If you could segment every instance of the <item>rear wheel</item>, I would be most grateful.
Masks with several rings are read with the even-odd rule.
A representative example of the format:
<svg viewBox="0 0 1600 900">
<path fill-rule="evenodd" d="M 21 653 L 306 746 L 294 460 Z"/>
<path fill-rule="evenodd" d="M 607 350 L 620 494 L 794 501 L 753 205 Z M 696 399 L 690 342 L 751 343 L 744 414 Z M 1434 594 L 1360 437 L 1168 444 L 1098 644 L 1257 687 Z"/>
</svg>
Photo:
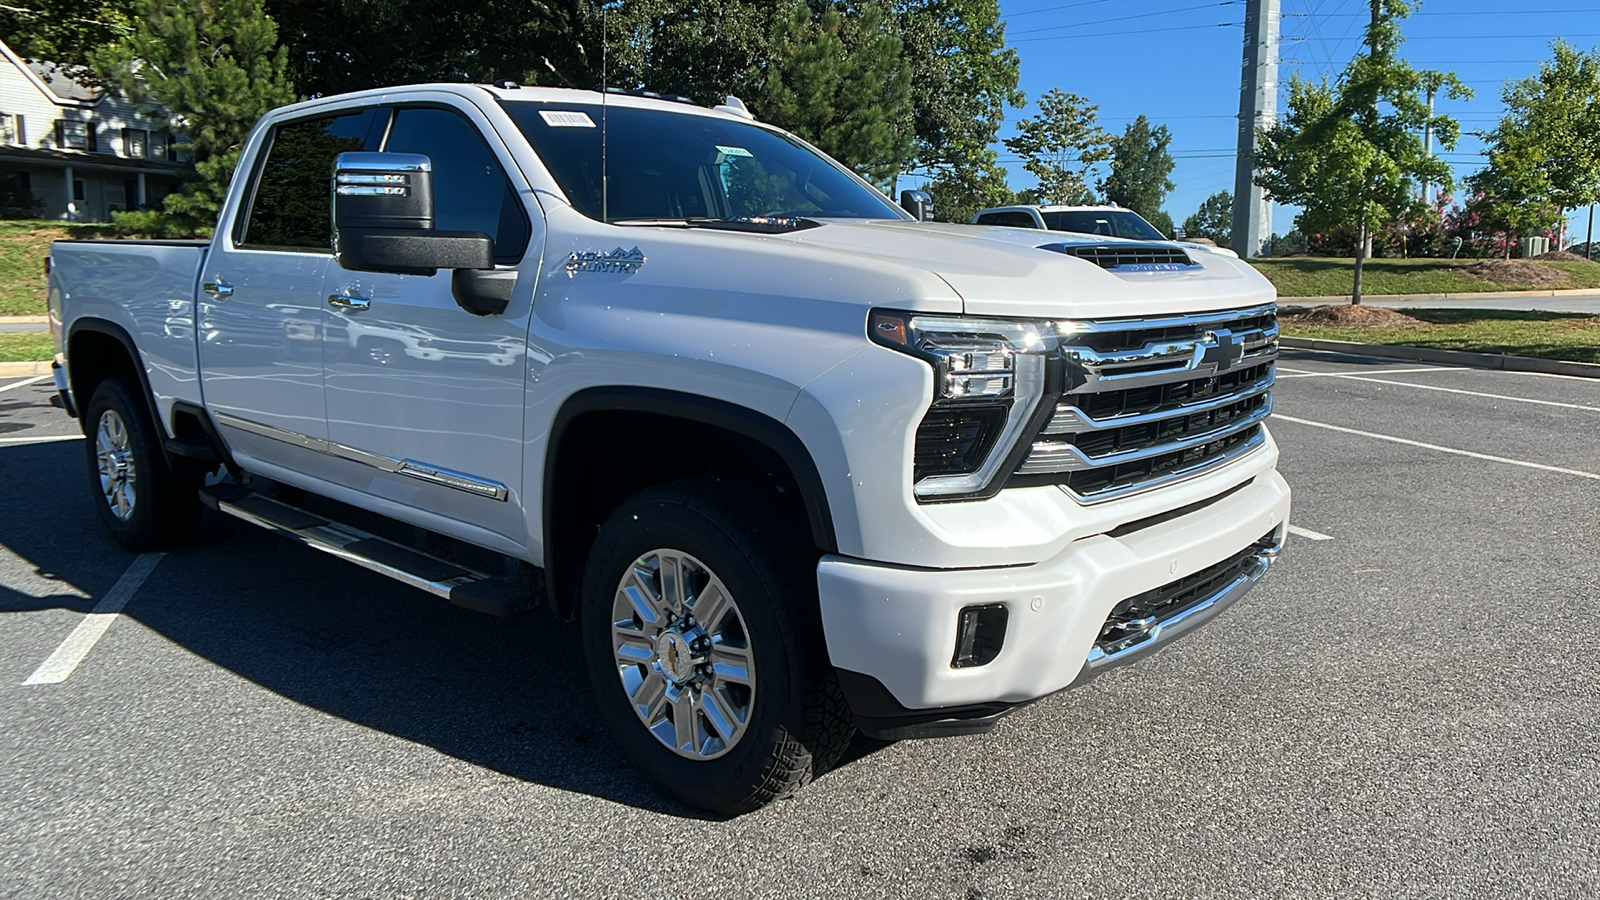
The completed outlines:
<svg viewBox="0 0 1600 900">
<path fill-rule="evenodd" d="M 143 551 L 178 545 L 194 538 L 203 511 L 198 494 L 204 476 L 200 471 L 169 467 L 160 442 L 160 433 L 150 419 L 138 382 L 127 375 L 104 379 L 93 394 L 83 417 L 87 429 L 86 456 L 90 485 L 100 519 L 112 536 L 129 549 Z"/>
<path fill-rule="evenodd" d="M 698 479 L 646 490 L 623 504 L 604 524 L 586 570 L 582 617 L 585 651 L 600 710 L 625 753 L 668 792 L 689 803 L 728 815 L 750 811 L 792 793 L 839 758 L 855 731 L 826 655 L 817 610 L 814 554 L 799 552 L 777 516 L 751 499 L 761 494 L 759 486 Z"/>
</svg>

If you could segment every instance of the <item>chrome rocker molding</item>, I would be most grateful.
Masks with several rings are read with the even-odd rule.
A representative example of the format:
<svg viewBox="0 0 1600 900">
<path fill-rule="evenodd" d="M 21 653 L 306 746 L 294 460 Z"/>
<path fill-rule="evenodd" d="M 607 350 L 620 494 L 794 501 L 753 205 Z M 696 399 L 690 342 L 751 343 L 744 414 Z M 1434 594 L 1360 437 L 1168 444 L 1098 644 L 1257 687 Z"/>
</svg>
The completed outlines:
<svg viewBox="0 0 1600 900">
<path fill-rule="evenodd" d="M 396 459 L 371 453 L 336 443 L 265 425 L 225 413 L 216 413 L 215 417 L 219 424 L 260 436 L 301 447 L 396 474 L 486 498 L 504 502 L 508 500 L 508 488 L 500 483 L 408 459 Z"/>
<path fill-rule="evenodd" d="M 1145 629 L 1116 641 L 1120 648 L 1108 652 L 1097 646 L 1092 648 L 1074 686 L 1078 686 L 1107 671 L 1139 660 L 1167 646 L 1216 617 L 1248 592 L 1266 573 L 1283 548 L 1283 531 L 1274 544 L 1259 550 L 1250 561 L 1249 566 L 1231 582 L 1205 598 Z"/>
</svg>

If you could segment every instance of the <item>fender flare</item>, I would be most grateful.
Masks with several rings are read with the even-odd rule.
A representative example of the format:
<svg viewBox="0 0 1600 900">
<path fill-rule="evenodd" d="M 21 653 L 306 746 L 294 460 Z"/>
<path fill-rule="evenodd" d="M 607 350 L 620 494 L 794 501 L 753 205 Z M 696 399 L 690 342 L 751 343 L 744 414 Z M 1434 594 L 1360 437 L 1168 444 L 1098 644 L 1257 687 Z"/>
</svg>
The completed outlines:
<svg viewBox="0 0 1600 900">
<path fill-rule="evenodd" d="M 708 397 L 659 388 L 627 386 L 583 388 L 566 399 L 551 424 L 544 464 L 541 500 L 541 527 L 544 546 L 545 583 L 553 595 L 569 575 L 554 571 L 557 557 L 550 549 L 555 529 L 552 521 L 557 475 L 562 461 L 558 455 L 568 426 L 583 415 L 598 412 L 635 412 L 659 414 L 706 424 L 744 436 L 774 451 L 796 480 L 815 545 L 826 553 L 838 553 L 837 538 L 823 480 L 811 453 L 798 435 L 784 423 L 756 410 Z"/>
<path fill-rule="evenodd" d="M 144 367 L 143 359 L 134 341 L 125 329 L 117 323 L 104 319 L 91 317 L 77 319 L 71 324 L 63 341 L 63 353 L 68 374 L 68 384 L 74 402 L 78 409 L 86 411 L 90 397 L 80 396 L 72 363 L 71 352 L 74 338 L 81 333 L 90 332 L 108 336 L 119 342 L 127 353 L 131 361 L 151 418 L 163 439 L 170 437 L 170 428 L 162 419 Z M 86 433 L 90 427 L 89 423 L 82 422 Z"/>
</svg>

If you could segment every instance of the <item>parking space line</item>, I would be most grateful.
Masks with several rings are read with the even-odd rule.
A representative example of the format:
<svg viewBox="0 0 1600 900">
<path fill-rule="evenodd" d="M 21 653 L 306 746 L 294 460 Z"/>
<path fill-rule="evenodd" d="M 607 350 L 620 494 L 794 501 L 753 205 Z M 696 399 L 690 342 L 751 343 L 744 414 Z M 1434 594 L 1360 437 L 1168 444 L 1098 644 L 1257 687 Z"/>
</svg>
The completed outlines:
<svg viewBox="0 0 1600 900">
<path fill-rule="evenodd" d="M 1600 412 L 1600 407 L 1510 396 L 1421 384 L 1401 382 L 1355 375 L 1338 374 L 1330 376 L 1345 379 L 1459 394 L 1480 397 L 1579 410 Z"/>
<path fill-rule="evenodd" d="M 1564 468 L 1437 445 L 1297 418 L 1275 413 L 1271 418 L 1275 421 L 1285 421 L 1360 436 L 1457 455 L 1545 471 L 1576 476 L 1600 481 L 1600 474 Z"/>
<path fill-rule="evenodd" d="M 1375 370 L 1365 374 L 1401 374 L 1464 371 L 1458 367 L 1430 366 L 1430 367 Z M 1345 373 L 1323 372 L 1317 372 L 1287 368 L 1279 365 L 1276 371 L 1291 373 L 1286 375 L 1279 375 L 1283 378 L 1296 377 L 1357 377 Z"/>
<path fill-rule="evenodd" d="M 0 438 L 0 445 L 16 445 L 81 440 L 85 437 L 81 434 L 74 434 L 70 435 L 47 435 L 28 437 L 8 437 Z"/>
<path fill-rule="evenodd" d="M 1324 534 L 1294 525 L 1289 525 L 1287 529 L 1289 533 L 1298 536 L 1314 541 L 1325 541 L 1334 539 L 1331 535 Z"/>
<path fill-rule="evenodd" d="M 6 385 L 0 386 L 0 393 L 34 384 L 53 377 L 47 374 L 31 377 L 21 381 Z"/>
<path fill-rule="evenodd" d="M 165 554 L 157 552 L 138 556 L 105 596 L 83 619 L 54 652 L 30 676 L 22 685 L 53 684 L 66 680 L 88 655 Z"/>
</svg>

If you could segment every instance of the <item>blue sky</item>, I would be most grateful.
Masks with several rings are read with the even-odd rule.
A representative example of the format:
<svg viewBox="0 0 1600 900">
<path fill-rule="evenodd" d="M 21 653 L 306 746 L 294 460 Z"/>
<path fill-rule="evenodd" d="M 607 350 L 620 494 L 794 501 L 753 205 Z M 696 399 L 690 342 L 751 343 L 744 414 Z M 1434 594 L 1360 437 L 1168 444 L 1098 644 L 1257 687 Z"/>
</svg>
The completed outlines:
<svg viewBox="0 0 1600 900">
<path fill-rule="evenodd" d="M 1001 0 L 1009 41 L 1021 58 L 1021 87 L 1030 101 L 1023 110 L 1009 110 L 1001 138 L 1014 133 L 1015 122 L 1033 114 L 1033 101 L 1054 86 L 1096 102 L 1104 128 L 1118 133 L 1140 113 L 1172 130 L 1176 189 L 1167 199 L 1166 210 L 1179 225 L 1211 193 L 1232 189 L 1241 70 L 1244 0 Z M 1600 0 L 1543 0 L 1536 6 L 1508 0 L 1426 0 L 1404 26 L 1403 55 L 1417 67 L 1454 71 L 1477 95 L 1468 102 L 1441 100 L 1438 109 L 1456 116 L 1465 132 L 1492 129 L 1502 113 L 1501 88 L 1506 81 L 1534 74 L 1555 37 L 1564 37 L 1584 50 L 1600 43 Z M 1370 8 L 1368 0 L 1282 0 L 1280 111 L 1284 106 L 1291 72 L 1306 78 L 1335 77 L 1358 49 Z M 1482 142 L 1467 134 L 1448 158 L 1459 178 L 1482 166 Z M 1014 189 L 1034 184 L 1012 153 L 998 148 Z M 1293 210 L 1274 209 L 1274 232 L 1285 233 L 1292 227 Z M 1588 224 L 1586 211 L 1572 223 L 1581 232 Z"/>
</svg>

